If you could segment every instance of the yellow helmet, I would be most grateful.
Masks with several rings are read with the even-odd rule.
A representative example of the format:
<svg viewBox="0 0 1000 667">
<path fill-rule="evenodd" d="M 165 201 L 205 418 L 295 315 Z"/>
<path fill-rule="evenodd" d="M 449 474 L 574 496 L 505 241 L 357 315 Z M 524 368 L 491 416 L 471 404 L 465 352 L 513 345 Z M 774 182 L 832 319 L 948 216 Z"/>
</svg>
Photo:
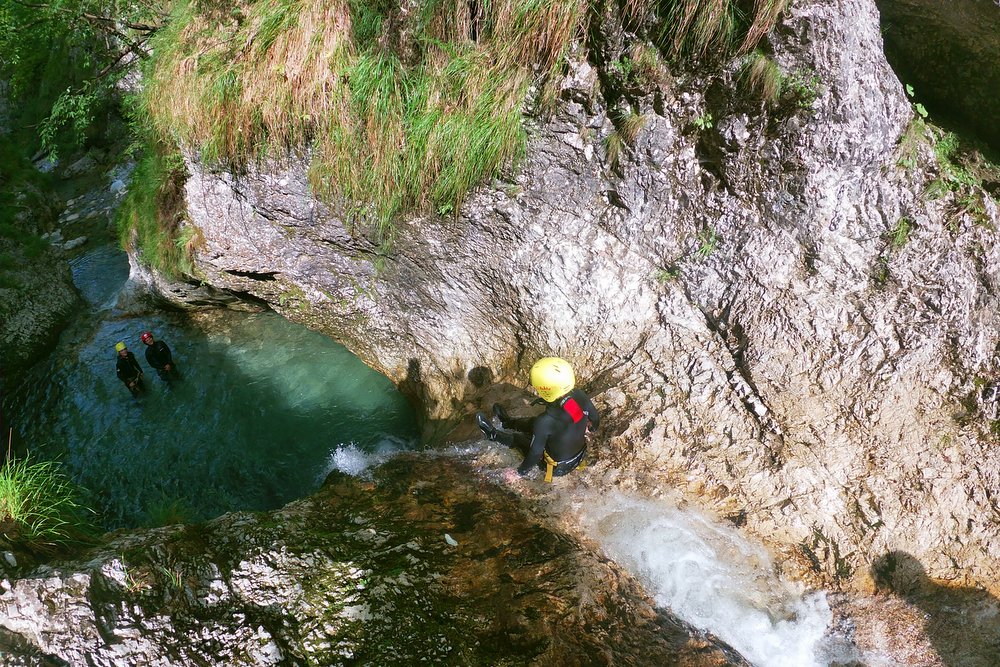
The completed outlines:
<svg viewBox="0 0 1000 667">
<path fill-rule="evenodd" d="M 120 341 L 115 344 L 115 348 L 116 352 L 119 352 L 126 349 L 126 345 L 124 342 Z"/>
<path fill-rule="evenodd" d="M 557 357 L 545 357 L 537 361 L 532 367 L 530 373 L 530 381 L 540 397 L 547 402 L 553 402 L 571 391 L 575 386 L 575 376 L 571 365 L 566 361 Z"/>
</svg>

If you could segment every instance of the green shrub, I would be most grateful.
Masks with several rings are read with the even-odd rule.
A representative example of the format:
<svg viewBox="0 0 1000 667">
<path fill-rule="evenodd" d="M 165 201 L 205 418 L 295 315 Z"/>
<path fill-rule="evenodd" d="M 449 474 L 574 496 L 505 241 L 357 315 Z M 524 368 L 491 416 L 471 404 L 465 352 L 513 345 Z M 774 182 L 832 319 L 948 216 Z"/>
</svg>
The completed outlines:
<svg viewBox="0 0 1000 667">
<path fill-rule="evenodd" d="M 183 189 L 187 174 L 182 156 L 176 148 L 153 141 L 143 152 L 131 177 L 128 191 L 116 213 L 116 226 L 122 248 L 136 250 L 143 261 L 168 276 L 174 277 L 194 272 L 191 260 L 192 232 L 181 228 L 184 212 Z"/>
<path fill-rule="evenodd" d="M 28 457 L 20 459 L 8 459 L 0 469 L 0 536 L 9 543 L 33 551 L 47 551 L 79 541 L 88 534 L 89 524 L 82 518 L 86 510 L 77 502 L 78 490 L 60 471 L 57 463 L 50 461 L 34 462 Z"/>
</svg>

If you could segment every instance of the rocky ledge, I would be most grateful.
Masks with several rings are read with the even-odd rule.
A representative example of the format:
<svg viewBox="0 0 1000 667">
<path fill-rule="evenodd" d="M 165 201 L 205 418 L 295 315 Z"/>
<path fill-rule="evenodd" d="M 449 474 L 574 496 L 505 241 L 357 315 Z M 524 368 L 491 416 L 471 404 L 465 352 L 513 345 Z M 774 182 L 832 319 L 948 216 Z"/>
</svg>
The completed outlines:
<svg viewBox="0 0 1000 667">
<path fill-rule="evenodd" d="M 457 458 L 399 457 L 382 466 L 368 482 L 334 472 L 317 494 L 270 513 L 236 513 L 202 524 L 123 533 L 77 560 L 57 562 L 0 580 L 0 665 L 190 665 L 391 664 L 532 665 L 649 664 L 695 666 L 746 665 L 735 652 L 655 606 L 631 577 L 575 539 L 553 530 L 531 516 L 510 492 L 488 483 Z"/>
</svg>

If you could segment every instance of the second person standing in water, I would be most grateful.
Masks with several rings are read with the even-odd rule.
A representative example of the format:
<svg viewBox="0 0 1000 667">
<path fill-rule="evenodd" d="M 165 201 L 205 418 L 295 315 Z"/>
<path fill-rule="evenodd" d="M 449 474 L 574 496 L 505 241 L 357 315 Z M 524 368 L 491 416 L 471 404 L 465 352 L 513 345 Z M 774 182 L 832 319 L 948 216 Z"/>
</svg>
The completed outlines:
<svg viewBox="0 0 1000 667">
<path fill-rule="evenodd" d="M 179 374 L 174 363 L 170 349 L 165 342 L 155 340 L 153 335 L 149 330 L 141 334 L 140 339 L 147 346 L 145 354 L 147 362 L 157 373 L 161 379 L 168 382 L 172 380 L 179 379 Z"/>
</svg>

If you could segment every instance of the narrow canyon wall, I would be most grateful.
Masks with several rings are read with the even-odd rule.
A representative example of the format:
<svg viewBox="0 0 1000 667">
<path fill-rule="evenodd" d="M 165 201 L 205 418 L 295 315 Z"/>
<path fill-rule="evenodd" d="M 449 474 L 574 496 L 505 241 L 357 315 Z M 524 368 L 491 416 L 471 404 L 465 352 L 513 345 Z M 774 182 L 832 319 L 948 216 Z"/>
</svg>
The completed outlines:
<svg viewBox="0 0 1000 667">
<path fill-rule="evenodd" d="M 605 64 L 621 56 L 623 33 L 606 17 L 607 40 L 591 43 L 590 63 L 576 52 L 553 115 L 532 122 L 529 155 L 507 179 L 481 187 L 455 217 L 419 217 L 403 221 L 387 256 L 335 208 L 310 196 L 304 163 L 292 160 L 237 177 L 191 161 L 186 193 L 190 221 L 205 239 L 195 260 L 205 282 L 263 299 L 281 313 L 340 340 L 420 402 L 432 440 L 493 399 L 497 382 L 525 387 L 526 371 L 538 356 L 556 354 L 568 358 L 608 419 L 595 441 L 596 474 L 629 486 L 676 487 L 797 552 L 812 567 L 830 577 L 846 579 L 889 550 L 913 554 L 933 577 L 1000 587 L 1000 544 L 993 498 L 1000 492 L 1000 468 L 989 454 L 998 365 L 996 205 L 987 196 L 966 207 L 952 191 L 929 198 L 927 186 L 942 173 L 933 153 L 934 136 L 913 114 L 902 86 L 886 62 L 873 0 L 796 1 L 764 44 L 796 92 L 791 101 L 769 108 L 741 91 L 735 67 L 711 74 L 665 73 L 655 92 L 613 94 Z M 644 126 L 617 160 L 608 155 L 613 100 L 637 104 Z"/>
</svg>

